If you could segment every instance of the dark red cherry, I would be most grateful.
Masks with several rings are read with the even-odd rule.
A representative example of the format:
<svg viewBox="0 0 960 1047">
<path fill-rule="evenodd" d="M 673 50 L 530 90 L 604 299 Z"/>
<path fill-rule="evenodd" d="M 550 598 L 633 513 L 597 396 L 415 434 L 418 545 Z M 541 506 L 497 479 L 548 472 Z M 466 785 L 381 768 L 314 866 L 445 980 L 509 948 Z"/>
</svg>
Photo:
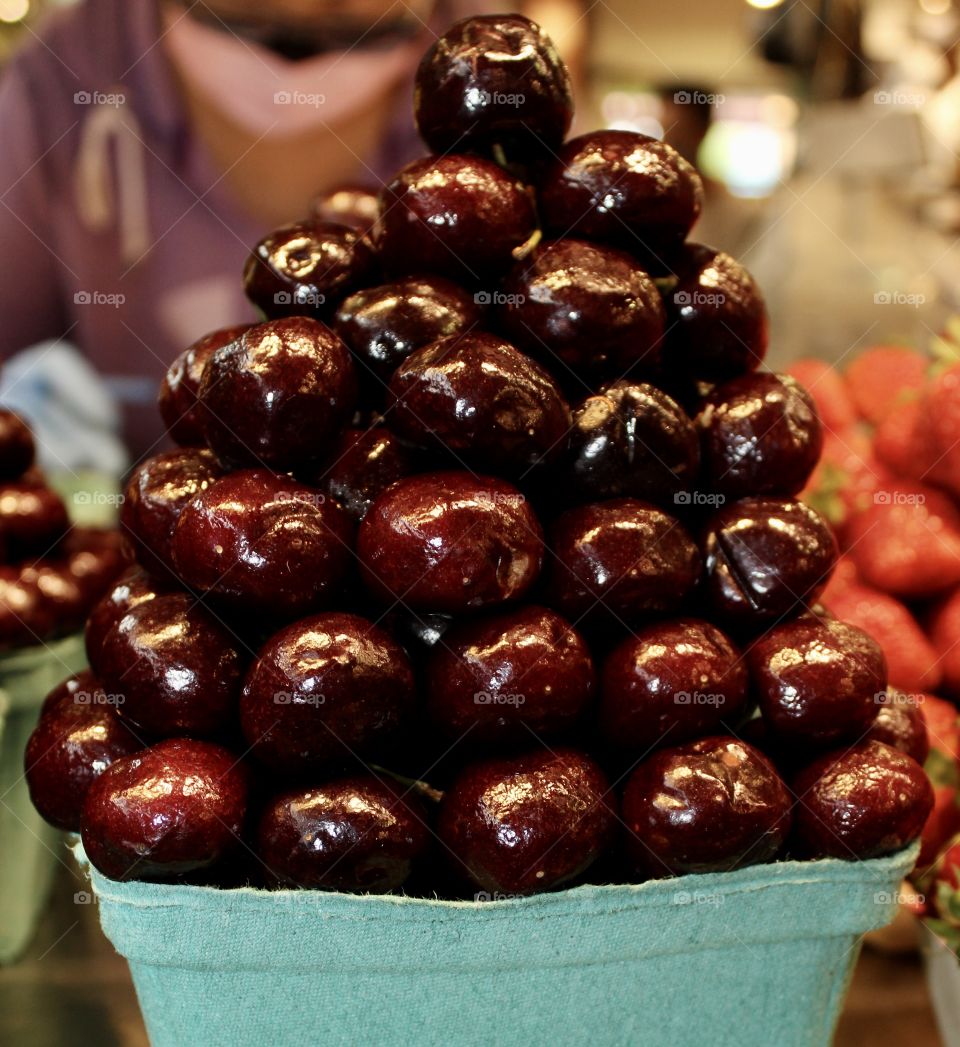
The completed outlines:
<svg viewBox="0 0 960 1047">
<path fill-rule="evenodd" d="M 186 585 L 240 611 L 291 618 L 314 610 L 328 602 L 343 581 L 352 563 L 352 523 L 341 508 L 320 491 L 265 470 L 251 469 L 228 474 L 197 495 L 182 512 L 173 537 L 173 557 L 178 575 Z"/>
<path fill-rule="evenodd" d="M 197 405 L 197 398 L 204 368 L 209 358 L 217 349 L 234 341 L 253 325 L 244 324 L 224 328 L 211 332 L 195 342 L 176 358 L 167 371 L 161 384 L 158 399 L 158 405 L 161 416 L 171 438 L 180 446 L 202 446 L 205 442 L 200 411 Z"/>
<path fill-rule="evenodd" d="M 930 751 L 930 740 L 927 727 L 921 707 L 923 696 L 905 694 L 889 687 L 878 700 L 877 713 L 863 740 L 875 740 L 889 745 L 905 753 L 923 765 Z"/>
<path fill-rule="evenodd" d="M 61 559 L 50 561 L 39 560 L 36 564 L 23 567 L 20 572 L 20 585 L 36 588 L 43 615 L 51 621 L 47 632 L 62 634 L 80 628 L 83 624 L 89 604 L 89 600 L 77 580 L 73 578 Z"/>
<path fill-rule="evenodd" d="M 628 625 L 653 613 L 668 614 L 676 611 L 699 580 L 701 564 L 697 548 L 683 527 L 673 517 L 651 505 L 632 499 L 618 499 L 579 506 L 560 515 L 551 526 L 547 542 L 553 554 L 548 560 L 546 586 L 549 602 L 576 623 L 586 615 L 596 618 L 608 613 Z"/>
<path fill-rule="evenodd" d="M 796 838 L 801 852 L 810 857 L 833 857 L 848 860 L 863 860 L 898 851 L 919 837 L 934 803 L 933 788 L 924 770 L 912 757 L 879 741 L 871 740 L 852 748 L 821 756 L 794 779 L 793 788 L 798 800 L 795 811 Z"/>
<path fill-rule="evenodd" d="M 317 771 L 378 750 L 391 741 L 411 715 L 415 700 L 413 673 L 404 651 L 382 630 L 363 617 L 332 612 L 305 619 L 283 629 L 268 641 L 247 673 L 240 708 L 242 730 L 255 756 L 273 770 L 293 774 Z"/>
<path fill-rule="evenodd" d="M 687 504 L 688 499 L 683 497 L 698 478 L 699 448 L 696 430 L 683 409 L 664 392 L 649 384 L 618 381 L 602 387 L 575 409 L 568 444 L 564 482 L 572 482 L 576 497 L 588 500 L 623 497 L 632 497 L 668 507 Z"/>
<path fill-rule="evenodd" d="M 556 162 L 542 183 L 540 195 L 541 213 L 546 228 L 560 236 L 578 236 L 619 246 L 637 255 L 663 264 L 682 242 L 700 214 L 703 193 L 701 180 L 695 169 L 668 144 L 642 134 L 623 130 L 598 130 L 570 140 L 559 150 Z"/>
<path fill-rule="evenodd" d="M 581 719 L 592 697 L 595 677 L 589 649 L 577 631 L 559 615 L 545 608 L 531 605 L 454 627 L 444 634 L 442 642 L 434 647 L 425 671 L 428 708 L 431 721 L 449 736 L 477 742 L 497 741 L 530 742 L 532 735 L 552 735 L 568 730 Z"/>
<path fill-rule="evenodd" d="M 253 326 L 237 340 L 215 350 L 205 367 L 199 393 L 206 439 L 221 461 L 230 465 L 260 465 L 281 471 L 308 466 L 325 458 L 332 439 L 352 416 L 357 392 L 356 376 L 348 348 L 332 331 L 310 318 L 297 316 Z"/>
<path fill-rule="evenodd" d="M 41 706 L 40 713 L 41 718 L 62 702 L 67 701 L 73 702 L 77 695 L 81 696 L 77 704 L 83 705 L 91 704 L 90 697 L 98 690 L 102 690 L 101 685 L 90 669 L 85 669 L 64 679 L 46 695 Z"/>
<path fill-rule="evenodd" d="M 363 519 L 376 497 L 393 483 L 414 471 L 414 457 L 393 432 L 383 427 L 365 429 L 353 428 L 344 430 L 332 453 L 330 464 L 313 478 L 315 486 L 322 487 L 357 523 Z"/>
<path fill-rule="evenodd" d="M 88 609 L 93 602 L 100 599 L 112 586 L 129 563 L 122 538 L 117 530 L 73 526 L 63 542 L 60 550 L 63 560 L 63 568 L 81 589 Z"/>
<path fill-rule="evenodd" d="M 570 410 L 549 373 L 514 347 L 492 335 L 480 333 L 448 337 L 411 353 L 400 365 L 390 382 L 387 418 L 391 428 L 411 442 L 425 449 L 438 446 L 451 452 L 457 461 L 474 463 L 478 468 L 508 475 L 523 475 L 532 467 L 561 453 L 570 424 Z"/>
<path fill-rule="evenodd" d="M 20 479 L 33 465 L 35 454 L 35 447 L 32 432 L 26 423 L 18 414 L 6 409 L 0 409 L 0 481 L 8 482 Z"/>
<path fill-rule="evenodd" d="M 120 515 L 120 522 L 130 540 L 136 558 L 145 568 L 161 575 L 172 569 L 172 544 L 174 529 L 183 509 L 198 494 L 223 474 L 216 458 L 208 449 L 190 448 L 159 454 L 147 459 L 133 471 L 127 485 Z"/>
<path fill-rule="evenodd" d="M 457 875 L 482 891 L 511 894 L 528 894 L 549 890 L 580 878 L 611 845 L 617 824 L 609 784 L 601 769 L 584 754 L 568 749 L 535 753 L 515 758 L 485 760 L 467 768 L 443 797 L 438 826 L 439 838 L 451 854 L 451 863 Z"/>
<path fill-rule="evenodd" d="M 815 601 L 827 583 L 837 558 L 836 540 L 827 522 L 813 509 L 798 501 L 769 498 L 743 499 L 722 507 L 709 521 L 703 544 L 707 592 L 717 614 L 734 623 L 752 628 L 777 619 Z"/>
<path fill-rule="evenodd" d="M 375 231 L 376 244 L 386 268 L 396 272 L 433 272 L 477 283 L 489 278 L 498 279 L 528 244 L 537 224 L 532 197 L 525 187 L 497 165 L 481 157 L 453 154 L 421 158 L 402 169 L 381 193 L 381 212 Z"/>
<path fill-rule="evenodd" d="M 686 244 L 679 261 L 673 263 L 678 282 L 664 297 L 668 318 L 668 330 L 666 355 L 674 371 L 704 381 L 722 381 L 755 369 L 764 359 L 768 344 L 768 320 L 763 296 L 751 275 L 728 254 L 699 244 Z"/>
<path fill-rule="evenodd" d="M 407 278 L 358 291 L 342 302 L 336 313 L 335 329 L 358 360 L 358 376 L 382 399 L 386 384 L 397 367 L 414 351 L 443 337 L 466 332 L 478 323 L 481 311 L 475 297 L 443 277 L 427 275 Z"/>
<path fill-rule="evenodd" d="M 647 626 L 620 644 L 607 658 L 602 671 L 600 727 L 607 745 L 641 756 L 657 745 L 669 745 L 734 727 L 747 705 L 748 681 L 747 669 L 737 648 L 721 630 L 705 621 L 687 618 Z"/>
<path fill-rule="evenodd" d="M 501 303 L 498 312 L 504 330 L 515 343 L 550 367 L 566 385 L 566 374 L 620 378 L 633 368 L 647 372 L 656 367 L 663 351 L 664 313 L 657 287 L 644 270 L 625 252 L 579 240 L 563 239 L 540 245 L 513 270 L 497 300 Z"/>
<path fill-rule="evenodd" d="M 281 886 L 374 894 L 398 890 L 409 878 L 415 864 L 425 853 L 431 840 L 422 809 L 414 796 L 405 796 L 395 787 L 371 775 L 336 780 L 309 788 L 287 791 L 269 801 L 259 821 L 256 837 L 257 855 L 268 868 L 271 880 Z"/>
<path fill-rule="evenodd" d="M 314 199 L 311 209 L 312 216 L 323 223 L 333 223 L 349 227 L 363 233 L 368 232 L 373 226 L 379 212 L 379 199 L 377 190 L 365 186 L 353 185 L 343 185 L 327 191 Z"/>
<path fill-rule="evenodd" d="M 230 857 L 241 846 L 240 837 L 247 810 L 249 772 L 231 751 L 210 743 L 186 739 L 169 739 L 141 752 L 117 759 L 89 788 L 82 810 L 81 833 L 85 853 L 99 871 L 114 880 L 165 880 L 207 869 Z"/>
<path fill-rule="evenodd" d="M 623 815 L 628 831 L 626 838 L 629 857 L 640 876 L 658 877 L 694 873 L 720 872 L 772 860 L 783 847 L 790 829 L 792 801 L 788 790 L 769 760 L 751 745 L 729 736 L 716 736 L 658 751 L 641 763 L 628 780 L 623 799 Z"/>
<path fill-rule="evenodd" d="M 8 483 L 0 486 L 0 536 L 10 562 L 34 556 L 48 556 L 66 534 L 70 525 L 66 508 L 60 496 L 50 488 L 27 483 Z"/>
<path fill-rule="evenodd" d="M 757 495 L 794 495 L 804 487 L 820 456 L 822 445 L 822 430 L 812 397 L 791 376 L 765 373 L 741 376 L 713 389 L 704 400 L 696 422 L 700 435 L 704 483 L 711 491 L 732 499 Z"/>
<path fill-rule="evenodd" d="M 117 579 L 114 585 L 92 608 L 85 627 L 85 643 L 87 658 L 94 671 L 99 674 L 101 664 L 100 656 L 105 636 L 133 607 L 153 599 L 165 589 L 165 585 L 147 574 L 141 566 L 131 566 Z"/>
<path fill-rule="evenodd" d="M 300 316 L 322 317 L 331 313 L 341 299 L 374 279 L 376 275 L 375 257 L 367 239 L 353 227 L 310 219 L 277 228 L 258 243 L 246 261 L 243 273 L 243 283 L 247 297 L 269 318 Z"/>
<path fill-rule="evenodd" d="M 477 16 L 459 21 L 431 46 L 420 63 L 415 83 L 414 115 L 418 131 L 429 148 L 436 153 L 473 150 L 491 154 L 498 145 L 511 161 L 550 153 L 561 146 L 573 116 L 573 97 L 569 75 L 552 41 L 537 24 L 520 15 Z"/>
<path fill-rule="evenodd" d="M 162 738 L 181 734 L 211 736 L 227 728 L 235 715 L 243 671 L 243 659 L 232 634 L 187 594 L 179 592 L 156 596 L 130 609 L 104 637 L 98 660 L 104 690 L 115 697 L 119 717 L 133 728 Z"/>
<path fill-rule="evenodd" d="M 886 662 L 881 648 L 869 635 L 852 625 L 838 621 L 808 618 L 793 621 L 776 627 L 755 641 L 748 650 L 747 657 L 754 688 L 763 718 L 776 736 L 800 744 L 830 746 L 842 741 L 858 739 L 876 718 L 879 698 L 884 695 L 887 679 Z"/>
<path fill-rule="evenodd" d="M 474 476 L 465 472 L 440 472 L 405 478 L 377 497 L 359 529 L 357 548 L 368 589 L 378 598 L 391 603 L 397 601 L 415 610 L 456 613 L 491 607 L 523 596 L 537 579 L 543 556 L 543 536 L 539 523 L 519 490 L 502 480 Z"/>
<path fill-rule="evenodd" d="M 120 720 L 108 696 L 91 677 L 67 695 L 63 684 L 52 694 L 60 696 L 43 716 L 31 735 L 24 755 L 24 767 L 31 800 L 42 817 L 52 825 L 69 832 L 79 832 L 83 801 L 92 782 L 116 759 L 141 749 L 143 745 Z"/>
</svg>

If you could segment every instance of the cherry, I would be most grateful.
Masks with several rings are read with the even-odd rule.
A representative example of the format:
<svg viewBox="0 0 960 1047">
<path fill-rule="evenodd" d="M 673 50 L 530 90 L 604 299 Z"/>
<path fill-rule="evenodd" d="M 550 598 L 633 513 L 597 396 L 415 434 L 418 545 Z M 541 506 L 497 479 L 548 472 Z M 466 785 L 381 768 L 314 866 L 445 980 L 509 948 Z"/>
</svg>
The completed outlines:
<svg viewBox="0 0 960 1047">
<path fill-rule="evenodd" d="M 101 664 L 100 657 L 105 637 L 129 610 L 141 603 L 154 599 L 164 588 L 163 584 L 150 576 L 139 566 L 131 566 L 117 579 L 114 585 L 92 608 L 85 627 L 85 643 L 87 658 L 95 673 L 99 673 Z"/>
<path fill-rule="evenodd" d="M 310 316 L 320 318 L 331 313 L 341 299 L 372 280 L 376 273 L 375 257 L 368 241 L 358 230 L 345 225 L 311 219 L 278 228 L 260 241 L 248 258 L 243 271 L 244 288 L 248 298 L 269 318 Z"/>
<path fill-rule="evenodd" d="M 786 740 L 808 745 L 828 746 L 860 737 L 876 718 L 878 697 L 883 696 L 887 678 L 885 658 L 878 644 L 859 628 L 839 621 L 805 618 L 778 626 L 759 638 L 747 652 L 750 673 L 764 720 L 775 734 Z"/>
<path fill-rule="evenodd" d="M 383 400 L 383 389 L 395 370 L 413 351 L 446 336 L 463 333 L 476 325 L 480 317 L 480 308 L 474 297 L 452 282 L 441 277 L 427 275 L 407 278 L 358 291 L 342 302 L 336 314 L 335 329 L 359 361 L 358 374 L 368 387 L 372 387 L 378 399 Z"/>
<path fill-rule="evenodd" d="M 482 891 L 511 894 L 527 894 L 550 890 L 581 877 L 612 842 L 615 832 L 615 814 L 607 780 L 598 766 L 586 756 L 573 750 L 561 749 L 554 752 L 540 752 L 509 759 L 492 759 L 470 765 L 444 795 L 438 825 L 439 839 L 452 854 L 456 873 Z"/>
<path fill-rule="evenodd" d="M 425 670 L 425 686 L 430 718 L 446 735 L 476 742 L 530 740 L 530 735 L 559 734 L 580 721 L 592 697 L 595 678 L 590 652 L 581 636 L 560 616 L 545 608 L 532 605 L 502 612 L 479 621 L 463 623 L 444 633 L 442 641 L 434 646 Z"/>
<path fill-rule="evenodd" d="M 40 719 L 62 702 L 67 701 L 73 702 L 78 694 L 85 696 L 94 694 L 98 690 L 102 690 L 99 682 L 90 669 L 85 669 L 64 679 L 51 690 L 45 697 L 40 710 Z M 92 704 L 85 697 L 76 704 Z"/>
<path fill-rule="evenodd" d="M 216 350 L 207 361 L 198 395 L 206 439 L 224 465 L 262 465 L 280 471 L 308 466 L 323 459 L 328 451 L 331 439 L 351 417 L 356 399 L 356 378 L 348 349 L 332 331 L 310 318 L 298 316 L 253 326 L 238 339 Z"/>
<path fill-rule="evenodd" d="M 401 363 L 390 382 L 388 420 L 394 431 L 424 449 L 438 446 L 448 450 L 458 459 L 472 462 L 482 469 L 517 476 L 561 451 L 571 422 L 569 409 L 551 375 L 511 345 L 491 335 L 479 333 L 448 337 L 413 352 Z"/>
<path fill-rule="evenodd" d="M 253 325 L 243 324 L 215 330 L 196 341 L 175 359 L 168 369 L 161 384 L 158 399 L 159 411 L 170 436 L 180 446 L 202 446 L 205 442 L 201 414 L 197 399 L 204 367 L 212 354 L 218 349 L 238 339 Z"/>
<path fill-rule="evenodd" d="M 141 749 L 142 744 L 119 719 L 105 692 L 89 676 L 83 679 L 74 678 L 61 684 L 52 694 L 54 700 L 46 709 L 27 744 L 24 760 L 25 774 L 32 802 L 44 819 L 58 828 L 71 832 L 79 831 L 82 805 L 90 784 L 116 759 Z"/>
<path fill-rule="evenodd" d="M 691 421 L 681 407 L 664 392 L 649 384 L 618 381 L 602 387 L 582 402 L 574 411 L 565 464 L 564 483 L 571 483 L 577 497 L 590 500 L 630 497 L 666 506 L 685 504 L 689 500 L 682 497 L 697 479 L 699 464 L 698 437 Z"/>
<path fill-rule="evenodd" d="M 404 478 L 378 497 L 360 526 L 357 548 L 368 590 L 382 601 L 402 603 L 411 609 L 455 614 L 490 607 L 524 596 L 537 578 L 543 557 L 543 537 L 539 523 L 519 490 L 504 481 L 451 471 Z"/>
<path fill-rule="evenodd" d="M 183 510 L 173 535 L 173 556 L 178 575 L 187 586 L 213 597 L 233 610 L 291 618 L 325 605 L 344 580 L 352 560 L 352 524 L 342 509 L 321 492 L 265 470 L 253 469 L 228 474 L 197 495 Z"/>
<path fill-rule="evenodd" d="M 255 756 L 273 770 L 293 774 L 320 770 L 375 751 L 389 743 L 411 715 L 415 701 L 413 673 L 404 651 L 381 629 L 358 615 L 332 613 L 306 618 L 278 632 L 266 643 L 248 672 L 240 704 L 241 726 Z"/>
<path fill-rule="evenodd" d="M 650 371 L 660 362 L 665 314 L 657 288 L 645 271 L 625 252 L 573 239 L 563 239 L 539 245 L 529 257 L 518 264 L 503 286 L 498 314 L 505 331 L 516 344 L 554 369 L 562 378 L 567 370 L 574 375 L 620 377 L 635 368 Z"/>
<path fill-rule="evenodd" d="M 14 412 L 6 409 L 0 409 L 0 481 L 7 482 L 18 480 L 33 466 L 35 455 L 35 447 L 32 432 L 24 420 Z"/>
<path fill-rule="evenodd" d="M 519 15 L 490 15 L 463 19 L 438 38 L 422 59 L 415 80 L 414 115 L 418 131 L 429 148 L 437 153 L 472 150 L 490 154 L 498 145 L 509 158 L 516 159 L 548 153 L 559 148 L 569 128 L 574 111 L 570 77 L 552 41 L 537 24 Z"/>
<path fill-rule="evenodd" d="M 376 190 L 365 186 L 353 185 L 343 185 L 327 191 L 314 200 L 311 210 L 313 217 L 324 223 L 334 223 L 352 228 L 362 233 L 370 232 L 379 213 L 379 198 Z"/>
<path fill-rule="evenodd" d="M 668 144 L 639 133 L 620 130 L 598 130 L 570 140 L 559 150 L 557 161 L 541 184 L 541 212 L 546 228 L 562 236 L 573 235 L 620 246 L 648 260 L 665 264 L 665 256 L 675 252 L 699 216 L 703 197 L 702 183 L 695 169 Z"/>
<path fill-rule="evenodd" d="M 161 575 L 172 569 L 172 543 L 174 528 L 184 507 L 200 492 L 206 490 L 222 473 L 214 454 L 207 449 L 191 448 L 155 455 L 142 463 L 134 470 L 127 484 L 119 521 L 129 537 L 136 557 L 145 568 Z"/>
<path fill-rule="evenodd" d="M 495 164 L 481 157 L 451 154 L 422 158 L 405 167 L 381 192 L 381 212 L 374 235 L 381 258 L 389 270 L 406 273 L 421 270 L 460 277 L 475 284 L 487 278 L 496 279 L 521 254 L 536 230 L 536 216 L 532 199 L 526 188 Z"/>
<path fill-rule="evenodd" d="M 166 880 L 205 870 L 226 860 L 238 847 L 247 807 L 249 774 L 234 754 L 222 747 L 206 742 L 178 738 L 166 740 L 138 753 L 116 759 L 89 787 L 82 809 L 81 832 L 85 854 L 99 871 L 114 880 Z"/>
<path fill-rule="evenodd" d="M 34 580 L 23 579 L 20 569 L 0 566 L 0 648 L 36 646 L 52 633 L 56 625 L 55 615 Z"/>
<path fill-rule="evenodd" d="M 623 641 L 606 659 L 602 671 L 600 724 L 602 736 L 610 747 L 640 755 L 665 742 L 670 745 L 726 729 L 736 723 L 747 705 L 749 675 L 738 650 L 722 631 L 706 621 L 688 618 L 652 624 Z"/>
<path fill-rule="evenodd" d="M 356 521 L 361 521 L 378 495 L 393 483 L 414 471 L 414 458 L 410 452 L 390 430 L 382 427 L 365 429 L 353 428 L 344 430 L 331 456 L 331 463 L 315 482 Z"/>
<path fill-rule="evenodd" d="M 674 288 L 664 298 L 668 316 L 667 355 L 675 371 L 706 381 L 722 381 L 755 369 L 764 359 L 768 344 L 768 320 L 763 296 L 750 274 L 728 254 L 699 244 L 690 243 L 684 246 L 679 259 L 673 263 L 677 278 Z"/>
<path fill-rule="evenodd" d="M 627 852 L 639 875 L 658 877 L 681 874 L 719 872 L 772 860 L 784 846 L 791 824 L 791 796 L 768 759 L 751 745 L 729 736 L 715 736 L 658 751 L 639 765 L 628 780 L 623 799 L 623 816 L 628 828 Z"/>
<path fill-rule="evenodd" d="M 852 748 L 824 755 L 813 762 L 796 777 L 792 787 L 798 798 L 795 814 L 796 838 L 804 854 L 810 857 L 834 857 L 849 860 L 869 859 L 900 850 L 919 837 L 933 806 L 933 788 L 922 767 L 911 757 L 879 741 L 871 740 Z"/>
<path fill-rule="evenodd" d="M 242 659 L 232 635 L 213 617 L 184 592 L 157 595 L 129 609 L 104 637 L 98 659 L 103 688 L 116 697 L 118 716 L 134 729 L 162 737 L 184 734 L 213 735 L 226 729 L 234 716 L 243 673 Z"/>
<path fill-rule="evenodd" d="M 114 530 L 73 526 L 63 542 L 61 548 L 65 573 L 80 587 L 88 611 L 93 602 L 100 599 L 111 587 L 128 564 L 120 533 Z"/>
<path fill-rule="evenodd" d="M 876 716 L 863 739 L 882 742 L 905 753 L 923 765 L 930 751 L 930 738 L 920 703 L 924 697 L 904 694 L 891 688 L 880 698 Z"/>
<path fill-rule="evenodd" d="M 571 508 L 556 519 L 549 532 L 549 546 L 554 556 L 548 563 L 545 586 L 549 602 L 576 623 L 584 616 L 596 617 L 606 612 L 629 625 L 652 613 L 668 614 L 676 611 L 698 582 L 701 564 L 698 549 L 676 519 L 653 506 L 633 499 L 618 499 Z"/>
<path fill-rule="evenodd" d="M 7 557 L 12 561 L 38 555 L 48 555 L 67 533 L 70 525 L 66 508 L 60 496 L 51 489 L 29 483 L 17 482 L 0 485 L 0 537 L 6 549 Z"/>
<path fill-rule="evenodd" d="M 703 407 L 696 420 L 701 439 L 704 480 L 711 491 L 733 499 L 755 495 L 793 495 L 802 490 L 819 459 L 822 446 L 822 433 L 815 405 L 809 394 L 789 375 L 760 373 L 742 376 L 713 389 L 703 401 Z"/>
<path fill-rule="evenodd" d="M 426 853 L 430 840 L 421 808 L 413 796 L 404 796 L 394 787 L 369 774 L 282 793 L 268 803 L 260 819 L 256 835 L 257 852 L 276 885 L 375 894 L 398 890 L 409 878 L 416 862 Z"/>
<path fill-rule="evenodd" d="M 814 601 L 827 583 L 837 558 L 836 540 L 828 524 L 815 510 L 797 501 L 768 498 L 750 498 L 724 506 L 709 521 L 703 545 L 707 579 L 706 589 L 716 613 L 731 622 L 753 627 L 778 619 Z"/>
<path fill-rule="evenodd" d="M 35 587 L 38 592 L 43 614 L 51 620 L 46 632 L 51 633 L 65 633 L 82 626 L 90 600 L 80 585 L 60 561 L 47 562 L 40 560 L 34 565 L 23 567 L 20 572 L 19 583 L 27 587 Z"/>
</svg>

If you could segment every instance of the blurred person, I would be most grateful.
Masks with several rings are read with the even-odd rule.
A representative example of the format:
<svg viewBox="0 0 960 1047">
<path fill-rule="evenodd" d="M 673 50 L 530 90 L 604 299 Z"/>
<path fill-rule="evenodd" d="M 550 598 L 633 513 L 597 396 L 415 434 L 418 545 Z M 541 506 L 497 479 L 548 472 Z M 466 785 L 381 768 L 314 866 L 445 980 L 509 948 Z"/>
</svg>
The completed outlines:
<svg viewBox="0 0 960 1047">
<path fill-rule="evenodd" d="M 240 286 L 242 265 L 252 245 L 273 227 L 305 216 L 315 195 L 345 183 L 382 184 L 398 167 L 426 151 L 416 138 L 412 121 L 412 78 L 421 55 L 437 35 L 462 16 L 518 6 L 433 0 L 88 0 L 54 15 L 0 75 L 0 237 L 8 264 L 0 288 L 0 359 L 38 343 L 72 342 L 97 370 L 121 408 L 124 435 L 134 460 L 154 449 L 163 436 L 154 404 L 158 382 L 174 356 L 210 329 L 255 319 Z M 18 392 L 37 408 L 50 386 L 42 371 L 56 355 L 40 351 L 30 369 L 5 386 L 2 395 L 16 406 Z M 577 0 L 537 0 L 528 13 L 576 41 L 581 12 Z"/>
</svg>

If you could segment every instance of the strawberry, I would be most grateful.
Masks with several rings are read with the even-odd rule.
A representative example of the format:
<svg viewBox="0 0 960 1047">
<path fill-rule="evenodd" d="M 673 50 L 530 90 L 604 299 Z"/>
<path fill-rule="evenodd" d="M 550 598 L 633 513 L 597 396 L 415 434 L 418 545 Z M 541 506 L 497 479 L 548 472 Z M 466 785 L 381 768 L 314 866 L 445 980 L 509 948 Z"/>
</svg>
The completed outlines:
<svg viewBox="0 0 960 1047">
<path fill-rule="evenodd" d="M 814 400 L 824 431 L 840 433 L 853 426 L 857 420 L 857 412 L 841 374 L 831 364 L 809 356 L 793 362 L 787 370 L 804 387 Z"/>
<path fill-rule="evenodd" d="M 937 860 L 933 882 L 933 904 L 936 912 L 939 917 L 939 921 L 933 921 L 933 929 L 938 932 L 942 930 L 953 931 L 960 927 L 960 837 L 955 837 L 944 850 Z M 940 920 L 945 926 L 941 927 Z M 949 940 L 955 937 L 951 935 Z"/>
<path fill-rule="evenodd" d="M 852 563 L 844 557 L 820 600 L 840 620 L 856 625 L 879 642 L 887 661 L 889 685 L 912 694 L 933 690 L 940 684 L 940 674 L 934 649 L 907 607 L 896 599 L 860 583 L 850 576 Z"/>
<path fill-rule="evenodd" d="M 839 540 L 843 541 L 847 524 L 852 515 L 870 506 L 876 491 L 890 482 L 891 473 L 876 460 L 869 438 L 862 429 L 855 427 L 839 433 L 825 431 L 821 458 L 800 498 L 822 513 L 835 529 Z"/>
<path fill-rule="evenodd" d="M 916 695 L 926 727 L 931 748 L 924 766 L 934 788 L 934 805 L 921 834 L 921 850 L 917 864 L 918 868 L 925 868 L 932 863 L 950 838 L 960 831 L 960 809 L 957 793 L 960 776 L 958 762 L 960 751 L 960 714 L 952 703 L 932 695 Z"/>
<path fill-rule="evenodd" d="M 953 703 L 931 694 L 917 694 L 917 698 L 927 730 L 932 750 L 937 750 L 948 762 L 957 763 L 960 759 L 960 713 Z M 932 775 L 932 779 L 936 782 L 938 778 Z"/>
<path fill-rule="evenodd" d="M 936 375 L 930 384 L 923 401 L 923 414 L 930 432 L 930 440 L 934 454 L 930 474 L 932 479 L 956 495 L 960 495 L 960 364 L 953 364 Z"/>
<path fill-rule="evenodd" d="M 845 372 L 847 390 L 861 417 L 877 425 L 909 391 L 919 394 L 925 385 L 928 362 L 925 357 L 912 349 L 900 346 L 877 346 L 866 350 L 853 360 Z"/>
<path fill-rule="evenodd" d="M 927 406 L 920 396 L 910 395 L 905 399 L 897 403 L 879 423 L 874 431 L 873 446 L 876 457 L 893 475 L 921 482 L 932 482 L 940 454 L 934 443 Z"/>
<path fill-rule="evenodd" d="M 941 668 L 945 688 L 950 694 L 960 696 L 960 588 L 938 605 L 932 613 L 929 624 L 929 634 Z"/>
<path fill-rule="evenodd" d="M 900 481 L 897 488 L 878 491 L 874 496 L 874 504 L 850 519 L 846 533 L 849 552 L 862 580 L 886 593 L 909 599 L 933 597 L 960 584 L 960 514 L 944 494 L 923 485 Z"/>
</svg>

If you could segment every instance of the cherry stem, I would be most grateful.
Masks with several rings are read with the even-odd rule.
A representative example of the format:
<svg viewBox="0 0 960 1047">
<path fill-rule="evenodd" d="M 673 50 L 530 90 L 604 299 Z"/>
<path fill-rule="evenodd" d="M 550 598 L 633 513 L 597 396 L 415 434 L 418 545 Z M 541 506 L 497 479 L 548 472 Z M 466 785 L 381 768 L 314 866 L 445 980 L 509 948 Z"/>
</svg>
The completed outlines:
<svg viewBox="0 0 960 1047">
<path fill-rule="evenodd" d="M 518 262 L 525 258 L 535 249 L 542 239 L 542 230 L 537 227 L 531 234 L 526 241 L 512 250 L 511 254 Z"/>
<path fill-rule="evenodd" d="M 380 765 L 370 764 L 370 769 L 377 773 L 384 775 L 404 785 L 431 800 L 438 803 L 443 799 L 444 793 L 432 787 L 427 783 L 420 780 L 404 776 Z"/>
</svg>

